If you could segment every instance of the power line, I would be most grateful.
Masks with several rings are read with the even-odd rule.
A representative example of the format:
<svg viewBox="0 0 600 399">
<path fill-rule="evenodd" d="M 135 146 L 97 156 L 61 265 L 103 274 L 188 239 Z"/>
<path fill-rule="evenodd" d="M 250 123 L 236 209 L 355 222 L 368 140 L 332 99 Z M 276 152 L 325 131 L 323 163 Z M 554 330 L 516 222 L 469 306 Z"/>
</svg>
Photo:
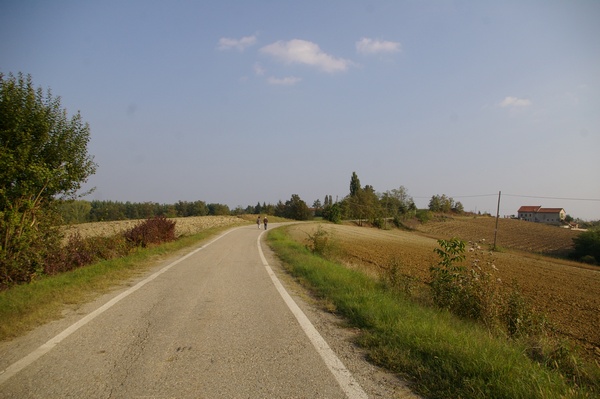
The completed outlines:
<svg viewBox="0 0 600 399">
<path fill-rule="evenodd" d="M 581 201 L 587 201 L 600 202 L 600 199 L 588 198 L 577 198 L 557 197 L 539 196 L 535 196 L 512 194 L 501 194 L 504 196 L 524 198 L 549 199 L 558 200 Z M 498 193 L 494 194 L 488 194 L 470 195 L 448 196 L 446 197 L 455 199 L 458 198 L 464 198 L 487 197 L 497 197 Z M 430 199 L 431 196 L 427 197 L 423 196 L 414 196 L 411 198 L 418 199 Z"/>
<path fill-rule="evenodd" d="M 488 194 L 470 195 L 450 196 L 446 196 L 449 198 L 465 198 L 484 197 L 495 197 L 499 194 L 496 193 L 494 194 Z M 427 199 L 432 197 L 431 196 L 427 197 L 423 196 L 415 196 L 411 198 L 423 199 Z"/>
<path fill-rule="evenodd" d="M 508 194 L 504 194 L 502 195 L 513 197 L 531 198 L 546 199 L 563 200 L 584 201 L 595 201 L 600 202 L 600 199 L 580 198 L 575 198 L 555 197 L 535 196 L 520 195 Z"/>
</svg>

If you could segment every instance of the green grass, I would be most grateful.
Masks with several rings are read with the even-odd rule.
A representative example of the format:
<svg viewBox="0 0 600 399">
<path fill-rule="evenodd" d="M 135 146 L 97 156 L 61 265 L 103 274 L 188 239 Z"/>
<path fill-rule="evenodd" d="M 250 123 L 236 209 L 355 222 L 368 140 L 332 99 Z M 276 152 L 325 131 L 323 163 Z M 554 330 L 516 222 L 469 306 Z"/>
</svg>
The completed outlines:
<svg viewBox="0 0 600 399">
<path fill-rule="evenodd" d="M 54 276 L 40 278 L 29 284 L 18 285 L 0 292 L 0 341 L 16 337 L 46 322 L 60 318 L 66 305 L 77 305 L 90 300 L 102 293 L 106 292 L 112 287 L 143 272 L 148 269 L 166 256 L 193 245 L 233 226 L 208 229 L 195 235 L 183 237 L 173 242 L 138 250 L 125 257 L 96 263 Z"/>
<path fill-rule="evenodd" d="M 370 359 L 377 364 L 406 377 L 417 392 L 431 398 L 571 398 L 595 397 L 595 393 L 582 389 L 578 389 L 569 384 L 563 376 L 532 361 L 525 354 L 525 348 L 493 336 L 477 325 L 460 320 L 445 312 L 421 306 L 383 288 L 380 283 L 362 273 L 313 255 L 301 244 L 294 241 L 286 235 L 286 228 L 271 230 L 268 236 L 270 245 L 293 275 L 339 314 L 346 318 L 349 324 L 363 330 L 357 342 L 368 350 Z"/>
</svg>

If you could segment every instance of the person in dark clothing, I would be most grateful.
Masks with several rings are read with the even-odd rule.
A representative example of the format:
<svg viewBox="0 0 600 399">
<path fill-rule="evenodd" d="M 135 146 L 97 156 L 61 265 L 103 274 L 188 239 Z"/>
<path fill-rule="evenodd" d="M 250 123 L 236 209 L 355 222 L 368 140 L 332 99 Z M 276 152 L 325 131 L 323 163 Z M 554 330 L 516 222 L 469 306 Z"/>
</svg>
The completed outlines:
<svg viewBox="0 0 600 399">
<path fill-rule="evenodd" d="M 264 222 L 264 229 L 266 230 L 267 228 L 268 220 L 266 216 L 265 216 L 263 220 Z"/>
</svg>

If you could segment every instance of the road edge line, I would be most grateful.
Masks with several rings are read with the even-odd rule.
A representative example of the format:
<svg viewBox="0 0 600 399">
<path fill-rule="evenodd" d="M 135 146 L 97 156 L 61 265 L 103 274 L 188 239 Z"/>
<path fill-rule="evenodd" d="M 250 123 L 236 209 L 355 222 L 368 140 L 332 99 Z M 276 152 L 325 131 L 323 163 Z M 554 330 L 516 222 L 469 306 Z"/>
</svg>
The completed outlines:
<svg viewBox="0 0 600 399">
<path fill-rule="evenodd" d="M 258 236 L 257 243 L 258 251 L 263 265 L 280 295 L 290 310 L 294 315 L 303 330 L 346 395 L 350 399 L 368 399 L 368 396 L 350 372 L 320 334 L 304 313 L 285 289 L 280 281 L 271 268 L 266 259 L 262 250 L 261 243 L 261 238 L 265 231 Z"/>
<path fill-rule="evenodd" d="M 113 306 L 117 303 L 170 269 L 179 263 L 197 253 L 228 234 L 244 226 L 240 226 L 229 230 L 212 240 L 198 248 L 179 258 L 120 294 L 109 301 L 70 326 L 24 357 L 8 366 L 8 367 L 0 372 L 0 386 L 2 384 L 38 359 L 48 352 L 73 333 Z"/>
</svg>

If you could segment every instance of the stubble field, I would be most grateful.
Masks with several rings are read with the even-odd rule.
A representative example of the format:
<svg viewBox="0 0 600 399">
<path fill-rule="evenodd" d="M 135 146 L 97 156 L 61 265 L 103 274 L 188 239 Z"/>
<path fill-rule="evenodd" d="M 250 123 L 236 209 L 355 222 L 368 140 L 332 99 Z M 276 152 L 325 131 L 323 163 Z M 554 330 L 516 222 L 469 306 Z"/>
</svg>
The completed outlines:
<svg viewBox="0 0 600 399">
<path fill-rule="evenodd" d="M 199 217 L 172 218 L 168 220 L 176 222 L 175 229 L 176 237 L 194 234 L 210 228 L 231 226 L 248 223 L 244 219 L 233 216 L 203 216 Z M 73 225 L 64 227 L 65 238 L 77 233 L 81 235 L 83 238 L 100 236 L 105 237 L 121 233 L 132 228 L 141 222 L 141 220 L 125 220 L 121 221 L 98 222 Z"/>
<path fill-rule="evenodd" d="M 507 249 L 490 255 L 497 269 L 494 277 L 500 279 L 501 289 L 508 289 L 515 281 L 537 312 L 545 315 L 556 328 L 558 334 L 575 340 L 588 351 L 588 355 L 600 360 L 600 269 L 561 259 L 539 255 L 545 253 L 555 254 L 566 251 L 571 245 L 571 239 L 577 232 L 513 220 L 501 220 L 497 244 Z M 448 239 L 455 236 L 466 241 L 479 241 L 483 238 L 487 244 L 494 239 L 494 218 L 458 219 L 427 223 L 419 227 L 419 231 L 381 230 L 368 227 L 322 224 L 329 233 L 341 260 L 350 267 L 356 267 L 374 275 L 380 275 L 393 258 L 400 262 L 402 274 L 421 283 L 429 282 L 429 267 L 437 263 L 438 259 L 433 250 L 438 247 L 436 239 Z M 308 235 L 315 231 L 316 225 L 295 225 L 292 230 L 297 240 L 306 242 Z"/>
</svg>

